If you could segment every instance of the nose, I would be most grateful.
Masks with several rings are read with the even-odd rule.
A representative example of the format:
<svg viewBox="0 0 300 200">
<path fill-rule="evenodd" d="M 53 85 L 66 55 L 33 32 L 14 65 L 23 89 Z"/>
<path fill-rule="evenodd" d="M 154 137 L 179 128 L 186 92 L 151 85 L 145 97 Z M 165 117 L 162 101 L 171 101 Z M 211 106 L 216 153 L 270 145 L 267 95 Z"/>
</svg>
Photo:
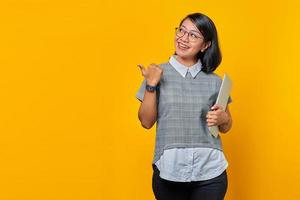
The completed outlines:
<svg viewBox="0 0 300 200">
<path fill-rule="evenodd" d="M 186 31 L 185 34 L 179 39 L 187 43 L 189 40 L 189 35 Z"/>
</svg>

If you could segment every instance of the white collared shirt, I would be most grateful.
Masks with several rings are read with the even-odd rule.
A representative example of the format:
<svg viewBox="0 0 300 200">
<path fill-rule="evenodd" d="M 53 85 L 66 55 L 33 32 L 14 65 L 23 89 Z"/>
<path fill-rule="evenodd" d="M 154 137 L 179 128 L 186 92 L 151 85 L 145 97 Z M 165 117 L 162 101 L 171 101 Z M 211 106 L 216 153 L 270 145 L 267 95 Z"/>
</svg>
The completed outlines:
<svg viewBox="0 0 300 200">
<path fill-rule="evenodd" d="M 200 60 L 200 59 L 192 66 L 188 67 L 179 62 L 176 58 L 176 55 L 174 55 L 170 57 L 169 62 L 175 69 L 178 72 L 184 77 L 186 77 L 188 71 L 189 72 L 190 72 L 193 78 L 200 72 L 202 68 L 202 64 Z"/>
</svg>

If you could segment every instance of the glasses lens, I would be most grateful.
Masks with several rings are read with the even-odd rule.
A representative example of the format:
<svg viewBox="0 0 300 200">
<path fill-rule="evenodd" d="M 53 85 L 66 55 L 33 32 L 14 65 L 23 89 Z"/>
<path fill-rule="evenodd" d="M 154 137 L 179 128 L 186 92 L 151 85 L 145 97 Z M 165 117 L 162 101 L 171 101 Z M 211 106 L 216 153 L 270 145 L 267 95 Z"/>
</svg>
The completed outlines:
<svg viewBox="0 0 300 200">
<path fill-rule="evenodd" d="M 190 32 L 189 35 L 189 40 L 192 41 L 197 41 L 197 40 L 202 38 L 199 34 L 192 32 Z"/>
<path fill-rule="evenodd" d="M 175 28 L 176 32 L 176 35 L 179 37 L 181 37 L 185 35 L 186 32 L 188 35 L 188 37 L 189 41 L 194 42 L 198 41 L 197 40 L 202 38 L 200 35 L 192 31 L 193 32 L 188 32 L 182 28 L 181 27 L 177 28 L 179 27 Z"/>
<path fill-rule="evenodd" d="M 176 30 L 176 34 L 178 37 L 182 37 L 184 35 L 185 31 L 181 28 L 178 28 L 177 26 Z"/>
</svg>

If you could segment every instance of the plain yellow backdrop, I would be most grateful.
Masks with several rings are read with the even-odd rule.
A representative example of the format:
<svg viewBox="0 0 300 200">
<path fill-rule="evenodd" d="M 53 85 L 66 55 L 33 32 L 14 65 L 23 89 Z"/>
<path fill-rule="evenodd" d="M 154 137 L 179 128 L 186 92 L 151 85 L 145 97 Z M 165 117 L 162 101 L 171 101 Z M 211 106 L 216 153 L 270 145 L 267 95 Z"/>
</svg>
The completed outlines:
<svg viewBox="0 0 300 200">
<path fill-rule="evenodd" d="M 75 200 L 79 199 L 98 200 L 154 200 L 151 185 L 152 172 L 151 163 L 154 149 L 155 129 L 146 130 L 141 127 L 137 117 L 139 101 L 134 97 L 143 78 L 136 64 L 161 63 L 167 61 L 174 51 L 173 45 L 174 29 L 182 18 L 191 12 L 201 12 L 210 16 L 217 26 L 221 48 L 223 55 L 223 61 L 216 73 L 222 76 L 226 71 L 234 81 L 232 96 L 233 102 L 230 106 L 234 122 L 232 130 L 227 134 L 222 136 L 225 154 L 229 163 L 228 173 L 229 185 L 226 200 L 300 200 L 299 179 L 300 166 L 299 105 L 300 100 L 298 50 L 300 45 L 299 0 L 246 1 L 232 0 L 225 1 L 205 0 L 155 0 L 147 1 L 129 0 L 125 1 L 67 0 L 3 0 L 0 4 L 0 137 L 0 200 Z"/>
</svg>

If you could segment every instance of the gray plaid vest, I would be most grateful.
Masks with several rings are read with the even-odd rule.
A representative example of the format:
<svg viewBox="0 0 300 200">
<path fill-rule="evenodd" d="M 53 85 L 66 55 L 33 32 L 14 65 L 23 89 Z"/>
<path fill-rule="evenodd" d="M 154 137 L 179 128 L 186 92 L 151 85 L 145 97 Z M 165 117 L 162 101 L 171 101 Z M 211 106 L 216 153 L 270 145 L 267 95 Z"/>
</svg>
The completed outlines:
<svg viewBox="0 0 300 200">
<path fill-rule="evenodd" d="M 222 80 L 219 76 L 214 73 L 205 74 L 202 70 L 197 74 L 195 78 L 185 78 L 180 75 L 170 63 L 164 63 L 160 65 L 163 70 L 163 75 L 160 81 L 157 96 L 158 112 L 156 128 L 156 135 L 154 155 L 152 163 L 156 163 L 159 159 L 165 149 L 176 148 L 203 147 L 215 148 L 223 151 L 220 135 L 215 139 L 209 132 L 206 120 L 206 114 L 215 103 Z M 136 97 L 142 101 L 144 95 L 146 82 L 145 79 L 136 95 Z M 229 104 L 231 101 L 231 97 L 228 102 Z"/>
</svg>

